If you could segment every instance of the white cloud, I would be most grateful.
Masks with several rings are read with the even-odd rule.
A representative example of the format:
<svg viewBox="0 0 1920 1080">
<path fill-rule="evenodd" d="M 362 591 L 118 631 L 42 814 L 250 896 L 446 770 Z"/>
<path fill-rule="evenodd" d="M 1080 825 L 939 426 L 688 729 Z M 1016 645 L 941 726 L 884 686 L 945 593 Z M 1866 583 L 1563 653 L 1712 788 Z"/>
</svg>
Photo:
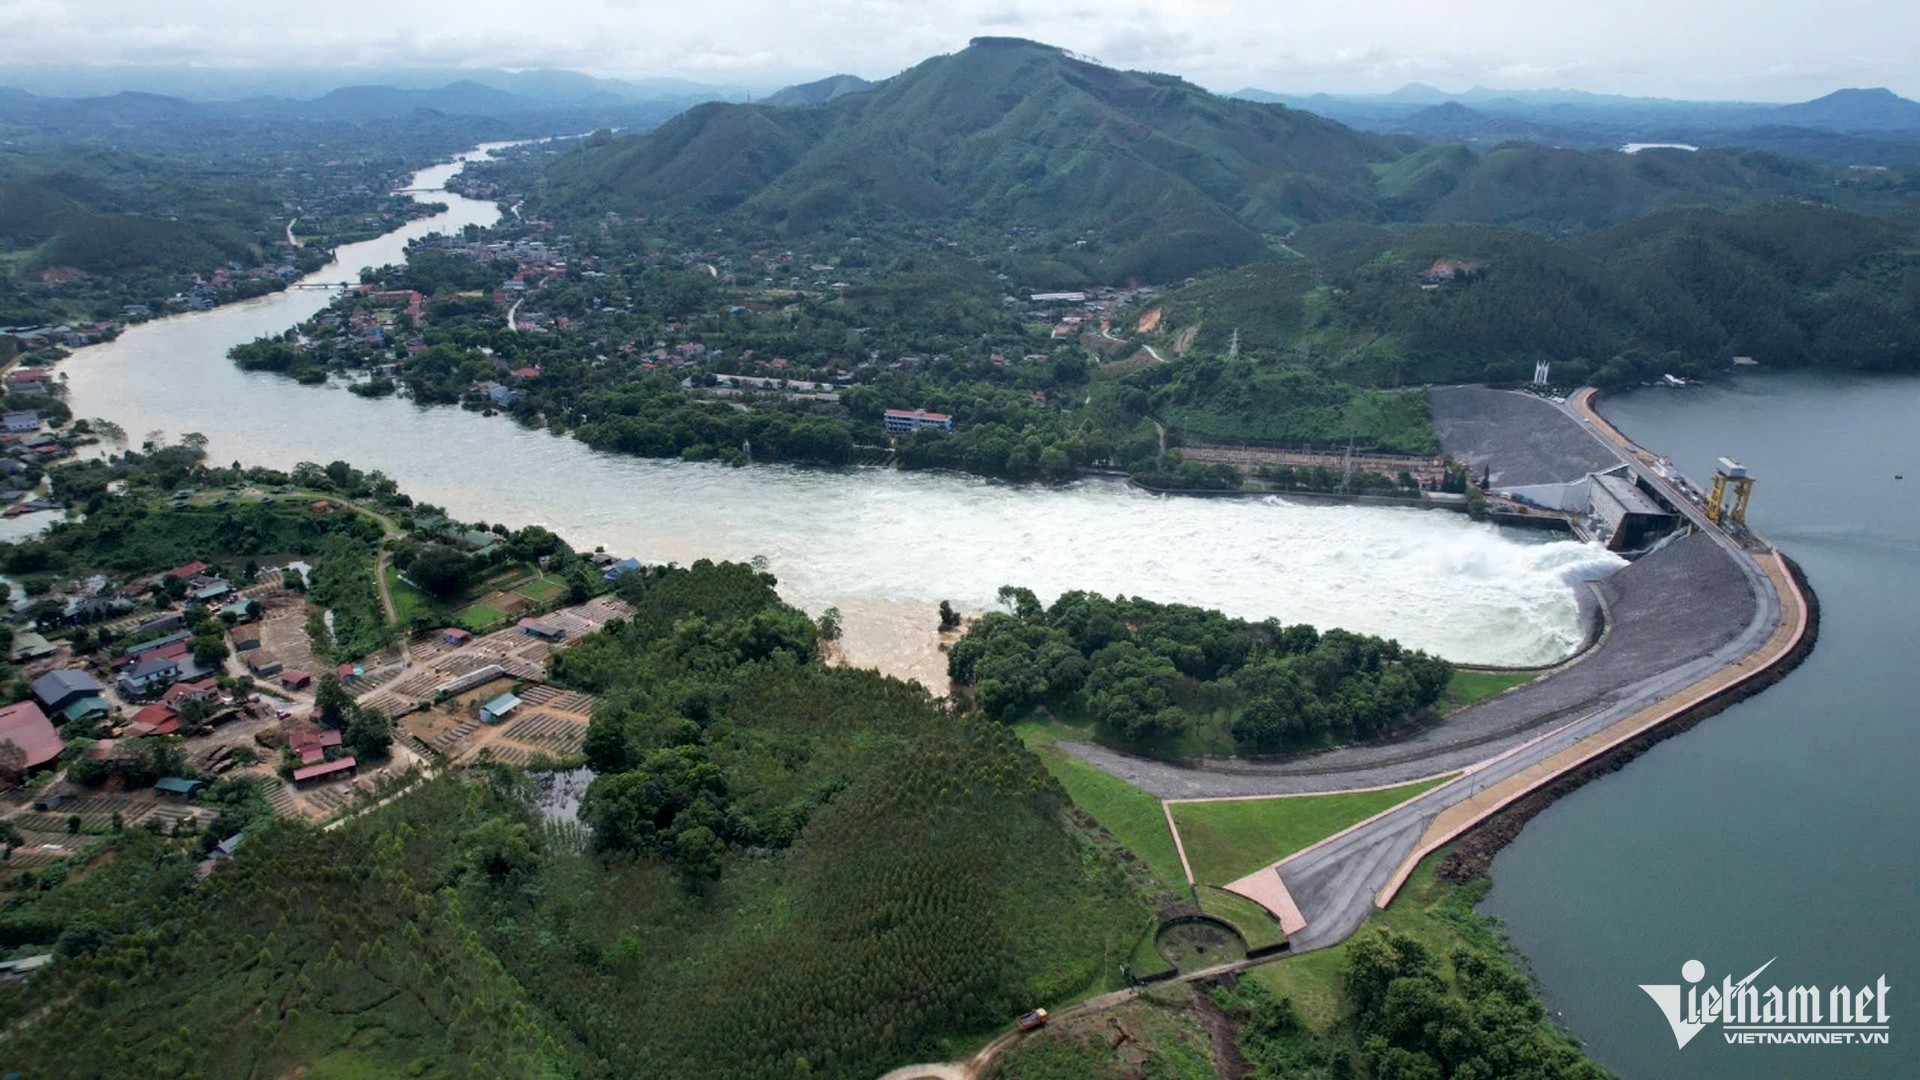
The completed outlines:
<svg viewBox="0 0 1920 1080">
<path fill-rule="evenodd" d="M 1216 0 L 1035 3 L 1025 0 L 826 0 L 803 5 L 771 0 L 551 0 L 530 4 L 523 0 L 333 0 L 313 7 L 244 0 L 0 0 L 0 64 L 76 60 L 143 64 L 571 67 L 620 77 L 682 76 L 763 85 L 839 71 L 882 77 L 983 33 L 1030 36 L 1123 66 L 1173 72 L 1220 89 L 1252 84 L 1280 90 L 1385 90 L 1414 79 L 1459 89 L 1475 83 L 1521 88 L 1562 84 L 1616 92 L 1791 97 L 1844 84 L 1885 84 L 1920 95 L 1920 71 L 1907 59 L 1920 49 L 1920 24 L 1907 0 L 1773 0 L 1761 11 L 1745 0 L 1625 0 L 1585 5 L 1517 0 L 1448 5 L 1422 0 Z"/>
</svg>

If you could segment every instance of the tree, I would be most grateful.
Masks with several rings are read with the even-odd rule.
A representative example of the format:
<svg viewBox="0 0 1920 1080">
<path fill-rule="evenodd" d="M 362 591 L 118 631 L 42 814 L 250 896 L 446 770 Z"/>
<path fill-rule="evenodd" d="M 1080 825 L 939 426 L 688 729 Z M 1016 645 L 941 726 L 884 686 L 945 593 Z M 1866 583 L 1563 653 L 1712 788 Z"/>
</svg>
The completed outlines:
<svg viewBox="0 0 1920 1080">
<path fill-rule="evenodd" d="M 393 740 L 390 721 L 376 709 L 356 705 L 342 735 L 342 744 L 352 751 L 357 759 L 369 762 L 380 762 L 389 757 Z"/>
<path fill-rule="evenodd" d="M 842 631 L 841 620 L 841 613 L 837 607 L 829 607 L 823 612 L 818 621 L 819 632 L 822 639 L 828 641 L 834 641 L 839 639 Z"/>
<path fill-rule="evenodd" d="M 961 617 L 954 609 L 949 601 L 943 599 L 939 605 L 939 631 L 948 632 L 959 626 Z"/>
<path fill-rule="evenodd" d="M 345 690 L 336 674 L 328 672 L 320 678 L 315 691 L 315 706 L 322 724 L 336 729 L 345 728 L 355 706 L 352 696 Z"/>
<path fill-rule="evenodd" d="M 195 663 L 202 667 L 211 668 L 220 666 L 229 657 L 229 649 L 223 637 L 217 634 L 196 636 L 192 650 L 192 655 Z"/>
<path fill-rule="evenodd" d="M 407 566 L 407 576 L 411 582 L 430 595 L 443 600 L 458 595 L 468 587 L 475 573 L 475 561 L 471 556 L 447 546 L 435 544 L 424 548 Z"/>
</svg>

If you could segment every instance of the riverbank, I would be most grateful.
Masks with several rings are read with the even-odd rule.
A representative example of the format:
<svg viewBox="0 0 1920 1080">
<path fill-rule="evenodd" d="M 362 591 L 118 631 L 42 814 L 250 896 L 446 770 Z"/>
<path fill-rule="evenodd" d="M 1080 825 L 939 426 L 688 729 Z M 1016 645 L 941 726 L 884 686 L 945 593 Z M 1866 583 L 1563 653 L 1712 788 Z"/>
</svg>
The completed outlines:
<svg viewBox="0 0 1920 1080">
<path fill-rule="evenodd" d="M 1767 567 L 1688 507 L 1695 535 L 1666 545 L 1596 585 L 1608 611 L 1607 629 L 1595 649 L 1549 676 L 1457 712 L 1440 724 L 1398 744 L 1352 747 L 1276 764 L 1231 761 L 1184 767 L 1136 759 L 1084 744 L 1062 744 L 1064 749 L 1163 800 L 1365 790 L 1456 771 L 1460 777 L 1235 885 L 1236 890 L 1291 920 L 1296 951 L 1340 942 L 1364 922 L 1369 911 L 1389 901 L 1419 860 L 1509 805 L 1757 676 L 1794 653 L 1806 621 L 1798 587 L 1776 559 Z M 1494 427 L 1522 445 L 1550 445 L 1557 450 L 1538 483 L 1609 461 L 1642 468 L 1627 446 L 1611 443 L 1571 412 L 1522 394 L 1488 402 L 1504 419 Z M 1501 468 L 1530 467 L 1476 424 L 1483 449 L 1501 457 Z"/>
<path fill-rule="evenodd" d="M 1776 662 L 1714 696 L 1682 710 L 1647 730 L 1629 733 L 1629 737 L 1478 821 L 1454 840 L 1451 850 L 1436 871 L 1444 879 L 1461 884 L 1488 875 L 1494 857 L 1517 838 L 1526 824 L 1557 801 L 1593 781 L 1618 771 L 1663 741 L 1689 731 L 1702 722 L 1767 689 L 1797 669 L 1812 653 L 1819 638 L 1820 618 L 1819 600 L 1799 565 L 1784 555 L 1780 556 L 1805 609 L 1805 629 Z"/>
<path fill-rule="evenodd" d="M 1672 981 L 1681 960 L 1698 956 L 1716 973 L 1742 963 L 1738 975 L 1777 955 L 1764 981 L 1798 984 L 1920 979 L 1920 944 L 1888 932 L 1920 892 L 1920 867 L 1908 855 L 1920 838 L 1920 805 L 1907 796 L 1920 754 L 1910 732 L 1920 677 L 1907 648 L 1911 614 L 1897 599 L 1920 592 L 1920 504 L 1911 492 L 1920 439 L 1908 419 L 1920 405 L 1920 379 L 1904 375 L 1756 370 L 1700 388 L 1609 394 L 1597 408 L 1606 421 L 1698 481 L 1709 477 L 1719 455 L 1736 457 L 1759 479 L 1747 521 L 1800 565 L 1817 594 L 1819 643 L 1787 679 L 1640 755 L 1631 766 L 1561 796 L 1498 853 L 1483 910 L 1502 920 L 1553 1009 L 1599 1061 L 1622 1076 L 1690 1075 L 1721 1080 L 1755 1076 L 1872 1078 L 1914 1075 L 1920 1068 L 1920 1045 L 1896 1035 L 1888 1048 L 1794 1051 L 1734 1046 L 1710 1035 L 1679 1051 L 1637 984 Z"/>
</svg>

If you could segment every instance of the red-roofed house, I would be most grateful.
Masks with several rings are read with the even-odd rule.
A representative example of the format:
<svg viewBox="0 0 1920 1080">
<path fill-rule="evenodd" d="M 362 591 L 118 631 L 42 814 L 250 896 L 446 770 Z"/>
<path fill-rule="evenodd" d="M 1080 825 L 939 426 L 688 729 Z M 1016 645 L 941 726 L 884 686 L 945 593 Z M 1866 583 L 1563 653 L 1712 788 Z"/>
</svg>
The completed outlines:
<svg viewBox="0 0 1920 1080">
<path fill-rule="evenodd" d="M 293 770 L 292 779 L 296 784 L 340 774 L 351 774 L 357 765 L 355 758 L 349 756 L 322 763 L 309 765 Z"/>
<path fill-rule="evenodd" d="M 164 694 L 161 700 L 164 705 L 177 709 L 187 700 L 211 700 L 220 694 L 215 678 L 207 678 L 198 682 L 186 683 L 177 683 Z"/>
<path fill-rule="evenodd" d="M 168 571 L 165 576 L 176 579 L 183 580 L 204 574 L 213 569 L 210 565 L 202 561 L 195 561 Z"/>
<path fill-rule="evenodd" d="M 0 710 L 0 741 L 10 742 L 23 753 L 17 770 L 22 774 L 29 770 L 52 763 L 58 758 L 65 745 L 39 705 L 32 701 L 23 701 Z M 10 760 L 0 764 L 0 768 L 12 769 L 16 768 Z"/>
<path fill-rule="evenodd" d="M 163 704 L 153 704 L 144 707 L 134 713 L 124 732 L 128 736 L 134 737 L 167 735 L 177 733 L 180 727 L 179 716 L 174 709 Z"/>
<path fill-rule="evenodd" d="M 524 367 L 511 372 L 513 377 L 521 379 L 531 379 L 538 378 L 540 374 L 539 369 L 532 367 Z"/>
<path fill-rule="evenodd" d="M 289 743 L 295 751 L 303 753 L 310 749 L 323 750 L 341 745 L 343 736 L 340 731 L 330 729 L 314 732 L 308 732 L 293 736 Z"/>
<path fill-rule="evenodd" d="M 304 689 L 312 684 L 312 676 L 297 670 L 287 670 L 282 673 L 280 679 L 282 686 L 287 689 L 294 690 Z"/>
</svg>

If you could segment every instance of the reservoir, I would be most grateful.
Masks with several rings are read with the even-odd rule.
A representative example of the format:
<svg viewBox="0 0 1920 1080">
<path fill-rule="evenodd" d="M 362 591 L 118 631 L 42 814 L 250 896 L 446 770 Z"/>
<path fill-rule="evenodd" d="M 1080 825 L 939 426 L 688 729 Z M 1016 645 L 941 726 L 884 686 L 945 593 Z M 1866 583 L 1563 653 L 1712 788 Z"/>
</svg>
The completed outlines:
<svg viewBox="0 0 1920 1080">
<path fill-rule="evenodd" d="M 1920 378 L 1743 373 L 1731 383 L 1635 393 L 1603 402 L 1600 410 L 1634 440 L 1665 454 L 1697 482 L 1710 478 L 1716 457 L 1734 456 L 1759 478 L 1747 520 L 1803 566 L 1822 605 L 1820 640 L 1811 657 L 1785 681 L 1650 751 L 1621 772 L 1584 787 L 1537 817 L 1493 865 L 1494 886 L 1482 909 L 1501 917 L 1541 982 L 1548 1005 L 1601 1063 L 1627 1077 L 1912 1077 L 1920 1071 L 1920 938 L 1911 930 L 1920 884 L 1919 738 L 1914 731 L 1920 679 L 1913 648 L 1920 636 L 1920 478 Z M 1757 984 L 1861 987 L 1885 974 L 1892 992 L 1887 1046 L 1729 1046 L 1716 1025 L 1679 1050 L 1663 1017 L 1638 984 L 1676 984 L 1684 961 L 1700 959 L 1711 981 L 1740 978 L 1777 956 Z"/>
<path fill-rule="evenodd" d="M 1470 522 L 1459 514 L 1414 509 L 1309 505 L 1263 500 L 1152 497 L 1110 480 L 1054 488 L 1022 487 L 949 474 L 729 466 L 611 457 L 572 440 L 456 408 L 421 408 L 400 397 L 375 400 L 236 368 L 225 354 L 232 345 L 286 330 L 326 307 L 330 293 L 295 290 L 130 328 L 118 341 L 82 350 L 62 366 L 75 416 L 113 419 L 137 445 L 149 432 L 205 434 L 211 460 L 284 468 L 339 459 L 392 476 L 410 494 L 467 520 L 548 526 L 573 544 L 657 562 L 764 557 L 787 599 L 813 612 L 841 608 L 848 659 L 944 688 L 944 656 L 937 650 L 935 607 L 944 598 L 963 611 L 987 610 L 1001 585 L 1025 585 L 1047 600 L 1067 589 L 1086 589 L 1217 607 L 1234 614 L 1382 634 L 1458 661 L 1500 664 L 1550 663 L 1582 638 L 1573 591 L 1579 580 L 1611 572 L 1621 561 L 1598 547 Z M 401 261 L 409 238 L 498 220 L 495 205 L 435 192 L 449 210 L 366 243 L 347 246 L 309 281 L 353 280 L 361 267 Z M 462 165 L 459 160 L 418 173 L 409 187 L 437 188 Z"/>
</svg>

